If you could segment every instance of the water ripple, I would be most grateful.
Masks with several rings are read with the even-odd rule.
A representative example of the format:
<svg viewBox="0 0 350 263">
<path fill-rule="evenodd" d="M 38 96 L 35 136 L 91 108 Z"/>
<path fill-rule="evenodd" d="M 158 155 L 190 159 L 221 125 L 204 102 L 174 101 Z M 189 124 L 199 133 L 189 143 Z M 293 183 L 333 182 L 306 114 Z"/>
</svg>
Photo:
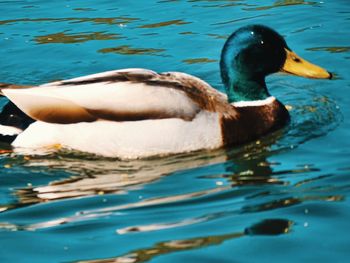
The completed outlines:
<svg viewBox="0 0 350 263">
<path fill-rule="evenodd" d="M 140 48 L 132 47 L 129 45 L 122 45 L 122 46 L 106 48 L 101 49 L 97 52 L 104 53 L 114 53 L 124 55 L 160 55 L 157 53 L 161 53 L 167 50 L 165 49 L 145 48 Z"/>
<path fill-rule="evenodd" d="M 83 260 L 78 262 L 92 263 L 103 262 L 117 262 L 121 263 L 130 262 L 146 262 L 151 260 L 157 256 L 177 252 L 198 249 L 210 246 L 216 246 L 221 244 L 226 241 L 244 237 L 246 236 L 265 235 L 277 235 L 286 234 L 290 232 L 294 222 L 286 219 L 265 219 L 244 229 L 240 232 L 236 232 L 219 235 L 206 236 L 177 240 L 165 241 L 157 243 L 150 247 L 138 249 L 133 251 L 127 252 L 126 254 L 111 258 L 92 260 Z"/>
<path fill-rule="evenodd" d="M 188 22 L 181 20 L 171 20 L 169 21 L 165 21 L 157 23 L 149 24 L 145 24 L 138 27 L 141 28 L 157 28 L 169 26 L 176 25 L 182 25 L 189 24 L 192 22 Z"/>
<path fill-rule="evenodd" d="M 244 10 L 249 11 L 259 11 L 266 10 L 274 8 L 287 7 L 287 6 L 304 5 L 318 5 L 321 3 L 319 2 L 312 1 L 296 0 L 278 0 L 280 1 L 276 1 L 273 5 L 262 6 L 251 8 L 244 8 Z"/>
<path fill-rule="evenodd" d="M 327 51 L 331 53 L 345 53 L 350 51 L 350 46 L 336 46 L 332 47 L 318 47 L 308 48 L 305 50 L 314 51 Z"/>
<path fill-rule="evenodd" d="M 70 17 L 68 18 L 23 18 L 7 20 L 0 20 L 0 25 L 10 25 L 18 23 L 25 23 L 30 22 L 34 23 L 45 22 L 51 22 L 55 23 L 59 22 L 80 23 L 84 23 L 88 22 L 89 23 L 100 24 L 115 25 L 126 24 L 139 20 L 138 18 L 126 17 L 119 17 L 99 18 L 101 17 L 95 18 L 80 18 Z"/>
<path fill-rule="evenodd" d="M 65 32 L 60 32 L 58 33 L 50 34 L 46 35 L 38 36 L 33 39 L 39 44 L 43 44 L 60 43 L 64 44 L 79 43 L 85 42 L 93 40 L 114 40 L 124 38 L 119 34 L 115 34 L 102 32 L 84 33 L 75 33 L 69 34 Z"/>
</svg>

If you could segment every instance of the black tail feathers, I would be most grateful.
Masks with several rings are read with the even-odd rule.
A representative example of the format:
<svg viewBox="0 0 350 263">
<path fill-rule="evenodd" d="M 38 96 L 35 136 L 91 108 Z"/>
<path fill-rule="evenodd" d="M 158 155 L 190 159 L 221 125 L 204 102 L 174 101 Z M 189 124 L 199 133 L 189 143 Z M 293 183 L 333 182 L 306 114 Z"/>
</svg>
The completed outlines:
<svg viewBox="0 0 350 263">
<path fill-rule="evenodd" d="M 17 137 L 18 133 L 14 132 L 9 132 L 9 131 L 18 129 L 18 131 L 26 129 L 30 124 L 34 122 L 34 120 L 29 117 L 25 114 L 14 104 L 10 101 L 2 108 L 2 109 L 0 113 L 0 125 L 3 127 L 0 127 L 0 142 L 7 143 L 11 143 Z M 0 83 L 0 89 L 1 87 L 2 83 Z"/>
</svg>

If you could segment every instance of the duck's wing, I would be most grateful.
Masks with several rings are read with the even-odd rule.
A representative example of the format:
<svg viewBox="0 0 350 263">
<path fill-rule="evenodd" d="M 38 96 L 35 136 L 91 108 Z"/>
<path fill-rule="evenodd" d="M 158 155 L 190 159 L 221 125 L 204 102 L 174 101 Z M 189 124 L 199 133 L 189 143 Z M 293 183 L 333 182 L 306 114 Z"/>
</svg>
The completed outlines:
<svg viewBox="0 0 350 263">
<path fill-rule="evenodd" d="M 35 87 L 15 89 L 9 88 L 1 89 L 2 93 L 6 96 L 24 112 L 33 119 L 54 123 L 71 123 L 101 119 L 120 121 L 127 121 L 168 118 L 181 118 L 185 120 L 192 120 L 200 110 L 221 112 L 235 117 L 236 112 L 227 102 L 226 96 L 212 88 L 205 82 L 191 75 L 176 72 L 158 73 L 144 69 L 125 69 L 106 72 L 68 80 L 55 82 Z"/>
</svg>

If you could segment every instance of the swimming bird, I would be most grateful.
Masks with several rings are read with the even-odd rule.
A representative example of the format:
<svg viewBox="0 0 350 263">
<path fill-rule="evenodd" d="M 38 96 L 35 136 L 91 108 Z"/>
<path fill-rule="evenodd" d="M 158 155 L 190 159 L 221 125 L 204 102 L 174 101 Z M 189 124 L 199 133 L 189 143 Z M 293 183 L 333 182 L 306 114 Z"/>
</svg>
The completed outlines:
<svg viewBox="0 0 350 263">
<path fill-rule="evenodd" d="M 220 64 L 222 81 L 226 89 L 226 94 L 220 92 L 201 79 L 185 73 L 175 72 L 157 73 L 148 69 L 133 68 L 110 71 L 36 86 L 22 86 L 6 84 L 0 84 L 1 91 L 12 103 L 0 115 L 0 133 L 5 136 L 15 150 L 27 149 L 58 149 L 65 148 L 105 156 L 125 159 L 140 158 L 158 155 L 164 155 L 243 144 L 281 128 L 289 122 L 290 117 L 288 111 L 283 104 L 269 93 L 265 81 L 265 77 L 276 72 L 283 72 L 308 78 L 331 79 L 333 74 L 303 59 L 291 50 L 282 36 L 272 29 L 262 25 L 248 25 L 237 30 L 228 38 L 222 50 Z M 17 121 L 10 122 L 14 117 Z"/>
</svg>

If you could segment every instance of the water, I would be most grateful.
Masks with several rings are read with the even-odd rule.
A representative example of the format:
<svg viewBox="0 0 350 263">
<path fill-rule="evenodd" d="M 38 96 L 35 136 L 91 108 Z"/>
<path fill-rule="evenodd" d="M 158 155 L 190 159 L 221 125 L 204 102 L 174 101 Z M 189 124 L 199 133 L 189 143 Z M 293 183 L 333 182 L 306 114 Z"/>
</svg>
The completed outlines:
<svg viewBox="0 0 350 263">
<path fill-rule="evenodd" d="M 273 27 L 286 37 L 289 46 L 302 56 L 337 74 L 334 81 L 313 80 L 277 75 L 267 78 L 270 92 L 289 106 L 293 122 L 283 130 L 239 148 L 125 162 L 95 157 L 79 153 L 67 152 L 45 156 L 16 156 L 7 152 L 0 156 L 0 262 L 274 262 L 346 262 L 348 258 L 350 204 L 349 161 L 350 143 L 348 139 L 350 94 L 349 59 L 350 8 L 348 0 L 300 1 L 245 1 L 241 0 L 133 1 L 47 1 L 37 0 L 17 1 L 0 1 L 1 81 L 25 84 L 36 84 L 119 68 L 142 67 L 160 71 L 181 71 L 196 75 L 219 89 L 223 89 L 219 75 L 218 61 L 222 45 L 229 34 L 240 26 L 255 23 L 260 23 Z M 1 98 L 1 105 L 7 102 Z"/>
</svg>

